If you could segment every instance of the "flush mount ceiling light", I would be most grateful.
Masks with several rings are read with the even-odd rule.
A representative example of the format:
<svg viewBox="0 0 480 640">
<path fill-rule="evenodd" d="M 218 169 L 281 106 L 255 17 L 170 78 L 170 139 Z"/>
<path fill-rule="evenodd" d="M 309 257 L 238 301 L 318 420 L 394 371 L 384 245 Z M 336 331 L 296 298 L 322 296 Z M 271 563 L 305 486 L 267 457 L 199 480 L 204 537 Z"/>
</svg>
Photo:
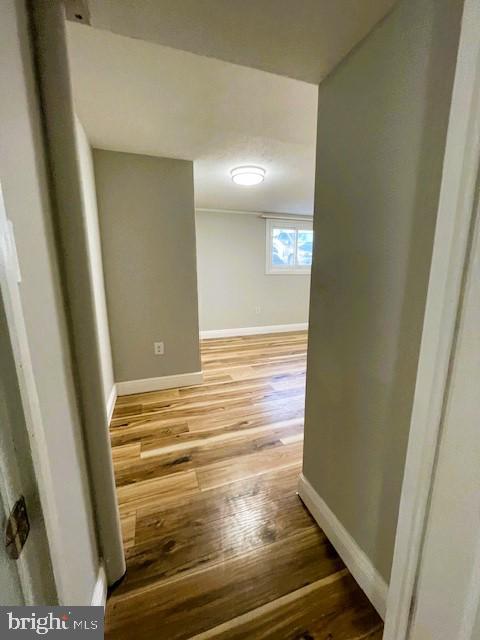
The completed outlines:
<svg viewBox="0 0 480 640">
<path fill-rule="evenodd" d="M 257 185 L 264 181 L 266 171 L 262 167 L 254 166 L 241 166 L 232 169 L 230 172 L 232 180 L 236 184 L 244 186 L 252 186 Z"/>
</svg>

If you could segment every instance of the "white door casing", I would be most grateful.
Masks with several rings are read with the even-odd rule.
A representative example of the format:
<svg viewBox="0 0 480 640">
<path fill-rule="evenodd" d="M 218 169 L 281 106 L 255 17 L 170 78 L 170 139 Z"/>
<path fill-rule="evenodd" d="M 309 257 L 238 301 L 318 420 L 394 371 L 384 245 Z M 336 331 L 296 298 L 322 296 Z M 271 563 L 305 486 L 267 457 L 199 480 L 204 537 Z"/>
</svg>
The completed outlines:
<svg viewBox="0 0 480 640">
<path fill-rule="evenodd" d="M 13 228 L 7 216 L 0 184 L 0 282 L 1 310 L 8 328 L 8 336 L 3 337 L 10 342 L 12 362 L 2 362 L 2 372 L 17 383 L 20 406 L 18 410 L 19 421 L 9 425 L 7 420 L 2 420 L 0 446 L 0 471 L 2 478 L 4 508 L 10 510 L 21 495 L 30 496 L 31 506 L 36 508 L 29 513 L 34 519 L 31 523 L 31 531 L 25 546 L 16 563 L 25 604 L 56 604 L 56 595 L 47 585 L 52 582 L 50 559 L 41 541 L 47 539 L 52 563 L 59 563 L 61 558 L 55 551 L 55 542 L 59 529 L 56 520 L 50 484 L 52 480 L 49 473 L 48 458 L 44 441 L 42 423 L 31 362 L 18 286 L 21 278 L 16 252 Z M 57 590 L 61 577 L 60 569 L 55 575 Z M 27 479 L 27 469 L 33 464 L 32 472 Z M 40 495 L 40 504 L 35 502 Z M 27 432 L 20 434 L 20 429 Z"/>
<path fill-rule="evenodd" d="M 413 640 L 474 640 L 473 630 L 480 603 L 480 227 L 477 215 L 469 266 L 466 276 L 455 344 L 450 370 L 448 389 L 441 428 L 440 441 L 418 576 L 413 614 L 409 636 Z"/>
<path fill-rule="evenodd" d="M 479 0 L 466 0 L 465 2 L 447 138 L 431 269 L 408 447 L 401 498 L 393 565 L 389 589 L 384 640 L 428 639 L 427 635 L 408 635 L 419 631 L 411 625 L 420 593 L 416 589 L 422 555 L 427 549 L 423 546 L 430 499 L 435 491 L 434 468 L 449 389 L 451 367 L 468 259 L 468 251 L 471 244 L 480 153 L 480 15 Z M 451 616 L 462 615 L 450 607 Z M 445 513 L 445 523 L 453 524 Z M 438 557 L 436 561 L 441 563 L 444 558 Z"/>
</svg>

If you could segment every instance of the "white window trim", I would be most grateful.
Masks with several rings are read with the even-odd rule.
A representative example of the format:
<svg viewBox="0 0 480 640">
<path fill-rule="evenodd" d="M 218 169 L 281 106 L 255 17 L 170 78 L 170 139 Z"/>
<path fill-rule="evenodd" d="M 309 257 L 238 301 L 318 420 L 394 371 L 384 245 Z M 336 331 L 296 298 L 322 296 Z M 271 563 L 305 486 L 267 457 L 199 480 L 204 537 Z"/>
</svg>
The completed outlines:
<svg viewBox="0 0 480 640">
<path fill-rule="evenodd" d="M 266 275 L 309 275 L 311 272 L 311 266 L 293 266 L 289 265 L 282 267 L 272 265 L 271 261 L 272 251 L 272 234 L 273 228 L 281 228 L 301 230 L 313 230 L 313 222 L 302 220 L 296 221 L 292 220 L 274 219 L 266 219 L 266 264 L 265 269 Z M 295 252 L 296 255 L 296 247 Z"/>
</svg>

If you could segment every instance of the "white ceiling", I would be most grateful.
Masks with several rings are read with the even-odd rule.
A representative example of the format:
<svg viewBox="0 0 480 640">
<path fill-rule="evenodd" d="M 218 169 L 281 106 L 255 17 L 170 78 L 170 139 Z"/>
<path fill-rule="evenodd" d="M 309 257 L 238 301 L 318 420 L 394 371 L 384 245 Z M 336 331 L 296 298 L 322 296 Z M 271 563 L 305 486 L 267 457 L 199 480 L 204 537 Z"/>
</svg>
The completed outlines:
<svg viewBox="0 0 480 640">
<path fill-rule="evenodd" d="M 318 84 L 395 4 L 395 0 L 68 0 L 72 6 L 87 5 L 92 26 L 125 35 L 275 73 Z"/>
<path fill-rule="evenodd" d="M 194 160 L 195 203 L 198 208 L 207 208 L 311 214 L 313 209 L 317 92 L 316 85 L 123 36 L 68 21 L 67 29 L 75 107 L 92 146 L 112 150 Z M 233 166 L 256 163 L 267 170 L 265 182 L 255 187 L 242 187 L 232 183 L 229 172 Z"/>
<path fill-rule="evenodd" d="M 322 80 L 392 7 L 395 0 L 187 0 L 67 0 L 67 11 L 71 17 L 80 12 L 91 25 L 67 22 L 75 106 L 92 145 L 101 148 L 194 160 L 196 207 L 207 208 L 311 214 L 313 210 L 317 88 L 313 83 Z M 265 182 L 257 187 L 241 187 L 232 183 L 229 172 L 232 167 L 246 164 L 258 164 L 267 170 Z"/>
</svg>

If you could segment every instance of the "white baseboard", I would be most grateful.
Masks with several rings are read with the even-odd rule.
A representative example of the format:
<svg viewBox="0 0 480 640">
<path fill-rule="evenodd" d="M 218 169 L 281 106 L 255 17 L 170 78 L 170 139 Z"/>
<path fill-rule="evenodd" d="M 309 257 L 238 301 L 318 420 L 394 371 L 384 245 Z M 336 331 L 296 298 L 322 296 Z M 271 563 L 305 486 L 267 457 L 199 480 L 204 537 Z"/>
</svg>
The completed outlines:
<svg viewBox="0 0 480 640">
<path fill-rule="evenodd" d="M 91 606 L 101 606 L 105 607 L 106 603 L 107 593 L 107 581 L 104 566 L 102 561 L 99 566 L 98 572 L 97 579 L 93 592 L 91 602 Z"/>
<path fill-rule="evenodd" d="M 265 326 L 258 326 L 239 328 L 228 329 L 208 330 L 200 331 L 200 338 L 203 339 L 218 338 L 240 336 L 260 334 L 278 333 L 308 330 L 308 323 L 298 323 L 294 324 L 273 325 Z"/>
<path fill-rule="evenodd" d="M 117 397 L 117 386 L 115 383 L 113 386 L 107 402 L 107 423 L 109 427 L 112 418 L 114 409 Z"/>
<path fill-rule="evenodd" d="M 118 382 L 116 384 L 117 394 L 120 396 L 172 388 L 190 386 L 203 383 L 203 371 L 195 372 L 152 378 Z"/>
<path fill-rule="evenodd" d="M 381 617 L 385 619 L 388 586 L 385 581 L 375 568 L 367 556 L 362 550 L 357 543 L 314 489 L 302 473 L 299 478 L 298 489 L 300 498 L 332 544 L 344 562 L 359 585 L 365 593 Z"/>
</svg>

